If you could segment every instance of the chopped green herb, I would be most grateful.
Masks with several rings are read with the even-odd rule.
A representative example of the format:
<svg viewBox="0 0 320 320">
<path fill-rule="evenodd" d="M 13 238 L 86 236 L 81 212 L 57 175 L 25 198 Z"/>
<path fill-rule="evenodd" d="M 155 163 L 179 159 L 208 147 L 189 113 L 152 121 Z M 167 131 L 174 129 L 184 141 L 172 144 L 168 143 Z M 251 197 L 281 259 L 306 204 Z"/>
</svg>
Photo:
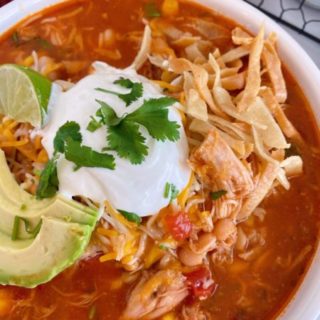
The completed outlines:
<svg viewBox="0 0 320 320">
<path fill-rule="evenodd" d="M 160 17 L 161 15 L 161 14 L 157 8 L 155 3 L 153 2 L 148 2 L 150 3 L 146 3 L 144 7 L 144 11 L 145 17 L 151 18 Z"/>
<path fill-rule="evenodd" d="M 228 193 L 227 192 L 226 190 L 217 190 L 219 191 L 212 192 L 211 191 L 210 196 L 212 200 L 217 200 Z"/>
<path fill-rule="evenodd" d="M 142 135 L 139 130 L 139 126 L 135 123 L 131 122 L 122 121 L 119 125 L 108 128 L 108 134 L 107 138 L 108 144 L 108 149 L 116 151 L 119 157 L 127 159 L 133 164 L 138 164 L 142 163 L 148 153 L 148 148 L 145 143 L 145 139 Z"/>
<path fill-rule="evenodd" d="M 159 244 L 159 248 L 163 250 L 168 250 L 168 247 L 164 244 Z"/>
<path fill-rule="evenodd" d="M 171 184 L 167 182 L 165 186 L 164 197 L 165 198 L 170 198 L 170 202 L 171 202 L 175 199 L 176 199 L 179 193 L 179 191 L 174 184 Z"/>
<path fill-rule="evenodd" d="M 88 124 L 86 129 L 91 132 L 94 132 L 103 126 L 103 123 L 97 120 L 92 116 L 91 115 L 91 120 Z"/>
<path fill-rule="evenodd" d="M 171 141 L 175 141 L 179 139 L 180 136 L 179 131 L 180 126 L 174 121 L 169 121 L 168 116 L 168 107 L 174 104 L 176 101 L 175 99 L 168 97 L 161 97 L 163 98 L 145 100 L 141 107 L 132 113 L 124 117 L 125 121 L 132 121 L 138 123 L 143 126 L 147 129 L 149 133 L 154 139 L 164 141 L 167 139 Z"/>
<path fill-rule="evenodd" d="M 12 233 L 11 238 L 14 241 L 19 239 L 19 236 L 20 222 L 23 222 L 25 227 L 25 231 L 29 234 L 30 234 L 32 238 L 35 238 L 41 229 L 42 221 L 41 219 L 38 224 L 32 229 L 30 222 L 30 221 L 24 218 L 17 216 L 15 216 L 14 221 Z"/>
<path fill-rule="evenodd" d="M 171 191 L 170 202 L 171 202 L 175 199 L 176 199 L 179 193 L 179 191 L 174 184 L 171 184 Z"/>
<path fill-rule="evenodd" d="M 118 209 L 118 210 L 128 221 L 133 222 L 139 225 L 141 224 L 142 220 L 140 216 L 134 213 L 125 211 L 123 210 Z"/>
<path fill-rule="evenodd" d="M 118 118 L 118 117 L 113 109 L 106 103 L 104 101 L 96 100 L 100 105 L 102 107 L 97 111 L 96 115 L 101 118 L 102 123 L 106 125 L 115 126 L 119 124 L 121 122 L 122 118 Z"/>
<path fill-rule="evenodd" d="M 34 37 L 34 40 L 41 48 L 45 49 L 49 49 L 53 47 L 52 43 L 47 40 L 40 37 L 36 37 L 35 39 Z"/>
<path fill-rule="evenodd" d="M 133 164 L 141 164 L 148 154 L 148 148 L 145 143 L 145 139 L 140 132 L 138 124 L 139 124 L 145 127 L 153 138 L 163 141 L 167 139 L 171 141 L 174 141 L 180 138 L 179 129 L 179 125 L 175 122 L 169 121 L 167 108 L 175 102 L 175 100 L 170 98 L 161 98 L 157 99 L 151 99 L 144 101 L 141 107 L 132 113 L 124 116 L 118 124 L 109 126 L 107 139 L 108 143 L 108 149 L 116 151 L 119 156 L 127 159 Z"/>
<path fill-rule="evenodd" d="M 34 175 L 40 177 L 42 171 L 38 169 L 34 169 L 33 171 Z"/>
<path fill-rule="evenodd" d="M 16 31 L 12 34 L 11 38 L 13 42 L 16 46 L 19 46 L 21 42 L 20 36 L 18 32 Z"/>
<path fill-rule="evenodd" d="M 97 91 L 113 94 L 117 96 L 126 103 L 126 106 L 128 106 L 135 101 L 142 97 L 143 91 L 143 87 L 142 83 L 139 83 L 133 82 L 129 79 L 120 78 L 113 83 L 117 84 L 127 89 L 131 89 L 132 90 L 128 93 L 124 94 L 125 93 L 120 93 L 105 89 L 101 88 L 96 88 Z"/>
<path fill-rule="evenodd" d="M 63 153 L 64 152 L 65 144 L 66 139 L 71 139 L 74 141 L 81 143 L 82 141 L 82 136 L 80 132 L 80 127 L 78 123 L 73 121 L 69 121 L 62 125 L 58 130 L 54 139 L 54 146 L 55 152 L 59 152 Z"/>
<path fill-rule="evenodd" d="M 64 149 L 66 159 L 72 162 L 76 165 L 75 170 L 76 170 L 82 167 L 94 167 L 105 168 L 113 170 L 115 169 L 115 160 L 114 156 L 104 153 L 100 153 L 95 151 L 91 148 L 87 146 L 82 146 L 79 141 L 75 141 L 69 138 L 66 142 Z"/>
<path fill-rule="evenodd" d="M 27 205 L 26 204 L 22 204 L 20 207 L 21 212 L 22 211 L 25 211 L 27 209 Z"/>
<path fill-rule="evenodd" d="M 167 182 L 165 186 L 164 194 L 164 198 L 169 198 L 169 196 L 171 188 L 171 184 Z"/>
<path fill-rule="evenodd" d="M 97 308 L 94 304 L 89 310 L 88 317 L 89 320 L 91 320 L 95 319 L 97 311 Z"/>
<path fill-rule="evenodd" d="M 55 156 L 55 157 L 48 161 L 48 162 L 45 167 L 40 176 L 39 184 L 37 189 L 36 194 L 37 199 L 51 198 L 51 197 L 55 196 L 56 193 L 58 189 L 59 183 L 57 173 L 57 156 Z"/>
</svg>

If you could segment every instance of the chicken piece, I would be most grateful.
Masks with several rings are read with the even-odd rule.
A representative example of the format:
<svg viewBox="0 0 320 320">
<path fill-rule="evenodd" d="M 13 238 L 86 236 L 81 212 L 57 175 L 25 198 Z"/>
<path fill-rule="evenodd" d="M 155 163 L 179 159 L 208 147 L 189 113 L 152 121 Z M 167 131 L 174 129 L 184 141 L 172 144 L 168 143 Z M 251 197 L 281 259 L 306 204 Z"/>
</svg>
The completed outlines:
<svg viewBox="0 0 320 320">
<path fill-rule="evenodd" d="M 131 293 L 125 310 L 122 315 L 121 320 L 134 320 L 138 319 L 143 320 L 148 320 L 157 318 L 176 307 L 179 303 L 185 299 L 188 294 L 188 288 L 185 281 L 186 279 L 181 272 L 174 270 L 162 270 L 155 273 L 145 273 L 142 278 Z"/>
<path fill-rule="evenodd" d="M 279 165 L 275 163 L 267 163 L 263 169 L 260 176 L 258 176 L 258 182 L 256 188 L 244 202 L 242 207 L 237 217 L 237 222 L 241 222 L 247 219 L 262 201 L 267 195 L 271 189 L 274 181 L 279 173 Z"/>
<path fill-rule="evenodd" d="M 253 190 L 254 184 L 250 173 L 247 169 L 236 156 L 232 150 L 225 141 L 224 141 L 216 130 L 211 130 L 208 134 L 207 138 L 204 141 L 193 153 L 190 159 L 190 163 L 194 170 L 203 180 L 206 183 L 214 190 L 218 188 L 220 190 L 226 190 L 228 195 L 231 196 L 235 195 L 243 197 L 249 194 Z"/>
</svg>

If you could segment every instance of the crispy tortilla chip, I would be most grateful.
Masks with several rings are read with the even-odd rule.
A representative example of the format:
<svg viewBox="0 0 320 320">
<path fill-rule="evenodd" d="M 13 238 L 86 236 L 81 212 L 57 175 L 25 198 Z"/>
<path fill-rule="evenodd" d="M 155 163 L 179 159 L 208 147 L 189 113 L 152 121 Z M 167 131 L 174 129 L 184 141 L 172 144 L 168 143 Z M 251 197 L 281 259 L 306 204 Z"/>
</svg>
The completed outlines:
<svg viewBox="0 0 320 320">
<path fill-rule="evenodd" d="M 221 58 L 217 61 L 221 61 L 220 60 L 224 63 L 229 63 L 244 57 L 250 54 L 250 46 L 241 46 L 234 49 L 232 49 L 221 56 Z"/>
<path fill-rule="evenodd" d="M 268 38 L 265 43 L 262 55 L 262 59 L 266 67 L 268 74 L 269 75 L 274 92 L 276 98 L 279 103 L 284 103 L 287 98 L 287 93 L 286 84 L 283 75 L 281 67 L 281 62 L 277 52 L 272 42 Z"/>
<path fill-rule="evenodd" d="M 218 108 L 214 102 L 213 98 L 210 91 L 208 87 L 209 76 L 208 73 L 204 67 L 197 65 L 192 63 L 186 59 L 182 58 L 173 58 L 169 60 L 170 66 L 170 70 L 176 73 L 180 74 L 186 71 L 191 71 L 193 74 L 195 83 L 199 92 L 201 96 L 206 102 L 209 106 L 212 111 L 217 114 L 221 116 L 225 116 L 223 112 Z"/>
<path fill-rule="evenodd" d="M 215 76 L 214 87 L 220 87 L 221 85 L 221 72 L 220 67 L 217 62 L 215 58 L 212 54 L 209 54 L 209 63 L 215 73 Z"/>
<path fill-rule="evenodd" d="M 275 164 L 279 162 L 273 158 L 269 153 L 269 152 L 265 150 L 265 147 L 264 147 L 262 138 L 257 130 L 252 125 L 252 136 L 253 134 L 255 152 L 260 159 L 270 163 L 274 163 Z"/>
<path fill-rule="evenodd" d="M 239 45 L 251 45 L 254 39 L 251 35 L 239 27 L 237 27 L 232 30 L 232 40 L 234 44 Z"/>
<path fill-rule="evenodd" d="M 260 97 L 257 97 L 254 102 L 247 110 L 241 113 L 246 119 L 250 119 L 252 123 L 259 123 L 265 126 L 266 129 L 257 129 L 259 135 L 262 139 L 263 144 L 270 149 L 272 148 L 283 149 L 289 148 L 291 146 L 287 142 L 279 126 L 273 117 L 270 111 Z"/>
<path fill-rule="evenodd" d="M 197 119 L 205 121 L 207 121 L 208 117 L 207 109 L 207 105 L 203 99 L 200 96 L 197 90 L 195 90 L 195 86 L 193 78 L 188 72 L 184 72 L 184 89 L 186 100 L 186 113 Z"/>
<path fill-rule="evenodd" d="M 266 129 L 265 125 L 258 122 L 253 121 L 252 119 L 247 117 L 238 111 L 232 100 L 230 95 L 227 90 L 226 90 L 221 87 L 215 87 L 214 86 L 213 91 L 214 98 L 216 102 L 220 109 L 228 115 L 236 119 L 262 129 Z"/>
<path fill-rule="evenodd" d="M 135 59 L 131 65 L 130 67 L 135 69 L 138 70 L 145 62 L 148 58 L 149 53 L 150 53 L 152 38 L 151 28 L 147 25 L 146 26 L 144 30 L 144 33 L 141 46 L 139 51 Z"/>
<path fill-rule="evenodd" d="M 260 94 L 264 101 L 266 105 L 274 116 L 286 137 L 291 138 L 295 138 L 301 140 L 302 140 L 301 136 L 287 117 L 272 92 L 270 88 L 264 87 L 260 89 Z"/>
<path fill-rule="evenodd" d="M 222 87 L 227 90 L 230 91 L 236 90 L 240 90 L 244 88 L 246 81 L 246 75 L 247 75 L 246 71 L 231 76 L 225 77 L 221 80 Z"/>
<path fill-rule="evenodd" d="M 267 163 L 262 170 L 260 175 L 255 179 L 257 179 L 257 183 L 253 191 L 248 198 L 244 201 L 243 206 L 240 211 L 237 217 L 237 223 L 247 220 L 253 212 L 268 194 L 272 187 L 273 183 L 277 176 L 280 168 L 278 164 L 272 163 Z"/>
<path fill-rule="evenodd" d="M 240 111 L 246 110 L 255 100 L 259 92 L 261 83 L 260 68 L 260 61 L 263 48 L 264 40 L 264 27 L 261 27 L 259 32 L 252 45 L 251 50 L 249 57 L 248 72 L 246 82 L 246 84 L 243 95 L 240 101 L 237 106 Z"/>
</svg>

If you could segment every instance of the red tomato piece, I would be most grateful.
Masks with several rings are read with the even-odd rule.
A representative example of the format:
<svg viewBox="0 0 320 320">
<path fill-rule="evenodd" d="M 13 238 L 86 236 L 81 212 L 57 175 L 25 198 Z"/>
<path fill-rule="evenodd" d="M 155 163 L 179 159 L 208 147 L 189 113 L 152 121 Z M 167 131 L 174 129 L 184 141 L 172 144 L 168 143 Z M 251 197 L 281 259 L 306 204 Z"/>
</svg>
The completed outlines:
<svg viewBox="0 0 320 320">
<path fill-rule="evenodd" d="M 180 241 L 184 240 L 190 236 L 192 225 L 189 218 L 187 214 L 183 212 L 180 212 L 172 214 L 166 216 L 165 223 L 167 228 L 169 232 L 175 240 Z"/>
<path fill-rule="evenodd" d="M 187 283 L 189 287 L 190 293 L 193 298 L 197 298 L 200 300 L 204 300 L 208 298 L 214 294 L 218 286 L 218 285 L 212 278 L 212 277 L 211 273 L 209 269 L 205 267 L 201 267 L 201 268 L 195 270 L 191 272 L 185 274 L 185 275 L 187 279 Z"/>
</svg>

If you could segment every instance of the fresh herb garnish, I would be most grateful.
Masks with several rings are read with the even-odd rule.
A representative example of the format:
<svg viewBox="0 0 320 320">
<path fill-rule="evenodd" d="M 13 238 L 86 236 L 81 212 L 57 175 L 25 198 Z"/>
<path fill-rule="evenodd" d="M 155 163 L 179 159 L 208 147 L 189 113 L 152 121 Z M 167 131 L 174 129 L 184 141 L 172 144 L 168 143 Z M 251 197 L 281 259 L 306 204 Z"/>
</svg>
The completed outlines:
<svg viewBox="0 0 320 320">
<path fill-rule="evenodd" d="M 133 82 L 129 79 L 126 79 L 121 77 L 121 78 L 115 81 L 114 80 L 114 84 L 117 84 L 122 87 L 128 89 L 130 89 L 130 92 L 125 94 L 124 93 L 120 93 L 105 89 L 101 88 L 96 88 L 97 91 L 100 91 L 106 93 L 112 94 L 117 96 L 126 103 L 126 106 L 128 106 L 135 101 L 142 97 L 143 92 L 143 88 L 142 83 L 139 83 Z"/>
<path fill-rule="evenodd" d="M 217 190 L 219 191 L 211 192 L 210 191 L 210 196 L 212 200 L 217 200 L 228 193 L 227 192 L 226 190 Z"/>
<path fill-rule="evenodd" d="M 148 148 L 145 143 L 145 139 L 139 130 L 139 126 L 133 122 L 122 121 L 119 125 L 115 126 L 110 126 L 108 129 L 108 134 L 107 139 L 108 145 L 107 149 L 116 151 L 119 157 L 127 159 L 133 164 L 141 164 L 145 158 L 148 154 Z"/>
<path fill-rule="evenodd" d="M 104 150 L 112 150 L 116 151 L 119 157 L 127 159 L 133 164 L 140 164 L 148 154 L 148 147 L 145 143 L 145 138 L 141 133 L 139 129 L 139 124 L 146 128 L 148 132 L 154 139 L 163 141 L 166 140 L 175 141 L 179 139 L 180 135 L 178 130 L 180 126 L 176 122 L 168 120 L 168 107 L 176 102 L 176 100 L 166 97 L 161 98 L 145 100 L 141 107 L 132 113 L 120 118 L 118 118 L 114 111 L 108 106 L 102 110 L 108 110 L 107 114 L 108 116 L 104 118 L 103 122 L 109 126 L 107 138 L 108 146 Z"/>
<path fill-rule="evenodd" d="M 22 204 L 20 207 L 20 210 L 23 211 L 27 210 L 27 205 L 26 204 Z"/>
<path fill-rule="evenodd" d="M 89 118 L 91 118 L 90 122 L 88 124 L 86 129 L 90 132 L 94 132 L 103 126 L 103 123 L 99 121 L 92 116 Z"/>
<path fill-rule="evenodd" d="M 74 141 L 81 143 L 82 141 L 82 136 L 80 132 L 80 127 L 78 123 L 73 121 L 69 121 L 62 125 L 58 130 L 54 139 L 54 147 L 55 153 L 59 152 L 64 154 L 64 150 L 65 144 L 66 139 L 71 139 Z"/>
<path fill-rule="evenodd" d="M 21 42 L 20 36 L 18 32 L 16 31 L 12 34 L 11 38 L 13 42 L 16 46 L 19 46 Z"/>
<path fill-rule="evenodd" d="M 164 194 L 164 198 L 170 198 L 170 202 L 171 202 L 175 199 L 176 199 L 179 193 L 179 191 L 175 185 L 167 182 L 165 186 Z"/>
<path fill-rule="evenodd" d="M 76 170 L 82 167 L 94 167 L 105 168 L 113 170 L 115 169 L 115 160 L 113 156 L 105 153 L 100 153 L 95 151 L 91 148 L 87 146 L 82 146 L 79 141 L 75 141 L 69 138 L 68 138 L 65 144 L 64 150 L 66 159 L 72 162 L 76 165 L 75 170 Z"/>
<path fill-rule="evenodd" d="M 145 17 L 151 18 L 160 17 L 161 15 L 161 14 L 157 8 L 155 3 L 153 2 L 148 2 L 150 3 L 146 3 L 144 7 L 144 13 Z"/>
<path fill-rule="evenodd" d="M 29 234 L 30 234 L 32 238 L 35 238 L 39 232 L 41 228 L 42 222 L 42 220 L 39 221 L 37 225 L 33 228 L 32 229 L 30 221 L 24 218 L 17 216 L 15 216 L 14 221 L 11 237 L 12 240 L 14 241 L 19 239 L 19 236 L 20 222 L 22 222 L 24 223 L 25 231 Z"/>
<path fill-rule="evenodd" d="M 37 189 L 36 194 L 37 199 L 51 198 L 51 197 L 55 196 L 59 186 L 59 184 L 57 172 L 57 161 L 58 157 L 54 156 L 51 160 L 49 160 L 45 167 L 40 176 L 39 184 Z"/>
<path fill-rule="evenodd" d="M 159 248 L 162 250 L 168 250 L 169 249 L 166 245 L 161 243 L 160 245 L 159 243 Z"/>
<path fill-rule="evenodd" d="M 142 218 L 138 215 L 134 213 L 123 210 L 118 209 L 118 210 L 128 221 L 133 222 L 139 225 L 141 224 L 142 220 Z"/>
</svg>

